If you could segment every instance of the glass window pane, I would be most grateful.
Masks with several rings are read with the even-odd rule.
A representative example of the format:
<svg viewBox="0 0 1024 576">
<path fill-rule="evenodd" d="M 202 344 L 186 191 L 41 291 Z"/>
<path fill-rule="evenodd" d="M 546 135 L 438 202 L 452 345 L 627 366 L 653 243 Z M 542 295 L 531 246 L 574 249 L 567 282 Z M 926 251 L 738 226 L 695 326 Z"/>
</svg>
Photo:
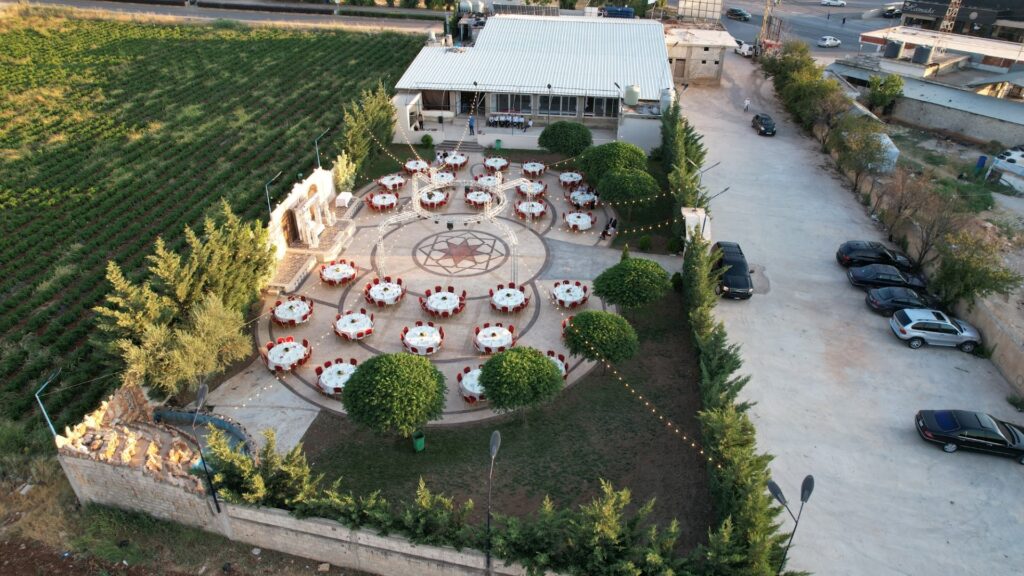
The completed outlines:
<svg viewBox="0 0 1024 576">
<path fill-rule="evenodd" d="M 585 100 L 584 115 L 594 115 L 594 103 L 596 99 L 592 97 L 587 97 Z"/>
<path fill-rule="evenodd" d="M 539 112 L 546 115 L 549 111 L 549 96 L 545 95 L 540 96 Z"/>
<path fill-rule="evenodd" d="M 568 114 L 575 116 L 577 111 L 577 102 L 578 98 L 574 97 L 566 97 L 568 105 Z"/>
<path fill-rule="evenodd" d="M 532 95 L 522 95 L 520 105 L 520 111 L 527 114 L 532 113 Z"/>
</svg>

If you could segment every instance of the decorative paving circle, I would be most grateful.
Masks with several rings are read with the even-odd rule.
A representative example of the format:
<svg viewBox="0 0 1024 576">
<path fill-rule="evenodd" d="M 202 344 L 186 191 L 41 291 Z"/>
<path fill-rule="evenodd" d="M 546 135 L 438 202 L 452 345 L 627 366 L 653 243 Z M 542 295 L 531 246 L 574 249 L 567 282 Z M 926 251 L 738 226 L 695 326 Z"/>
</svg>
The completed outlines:
<svg viewBox="0 0 1024 576">
<path fill-rule="evenodd" d="M 414 260 L 419 267 L 434 274 L 445 276 L 470 276 L 484 273 L 502 266 L 509 258 L 510 250 L 507 244 L 499 237 L 491 233 L 474 230 L 455 230 L 442 232 L 426 237 L 415 245 L 412 252 Z"/>
</svg>

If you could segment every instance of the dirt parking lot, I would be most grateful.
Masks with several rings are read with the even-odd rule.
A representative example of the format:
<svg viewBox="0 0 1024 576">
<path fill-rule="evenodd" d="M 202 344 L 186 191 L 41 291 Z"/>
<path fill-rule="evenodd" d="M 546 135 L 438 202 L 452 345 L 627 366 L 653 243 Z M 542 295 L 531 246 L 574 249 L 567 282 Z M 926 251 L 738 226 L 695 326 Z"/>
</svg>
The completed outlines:
<svg viewBox="0 0 1024 576">
<path fill-rule="evenodd" d="M 990 362 L 952 349 L 928 348 L 912 351 L 892 336 L 886 320 L 867 311 L 862 291 L 850 285 L 833 255 L 841 242 L 851 239 L 883 239 L 843 180 L 834 173 L 816 141 L 802 134 L 780 109 L 769 83 L 750 61 L 729 55 L 721 88 L 690 87 L 683 95 L 683 111 L 703 134 L 709 151 L 708 164 L 722 163 L 702 177 L 713 194 L 731 185 L 731 190 L 713 201 L 712 237 L 739 242 L 756 270 L 755 284 L 770 278 L 770 290 L 745 302 L 724 301 L 717 312 L 744 351 L 747 370 L 754 376 L 745 393 L 758 404 L 752 410 L 762 448 L 774 454 L 773 475 L 792 500 L 797 500 L 802 476 L 813 473 L 817 486 L 797 533 L 789 567 L 828 575 L 1015 574 L 1024 562 L 1024 507 L 1020 502 L 1024 468 L 1011 459 L 961 452 L 949 455 L 919 439 L 912 423 L 916 410 L 931 408 L 959 408 L 983 411 L 1024 425 L 1024 419 L 1004 399 L 1012 390 Z M 776 138 L 757 137 L 750 126 L 750 114 L 763 111 L 774 115 L 780 132 Z M 749 114 L 741 109 L 745 97 L 753 100 Z M 782 529 L 793 528 L 787 516 Z"/>
</svg>

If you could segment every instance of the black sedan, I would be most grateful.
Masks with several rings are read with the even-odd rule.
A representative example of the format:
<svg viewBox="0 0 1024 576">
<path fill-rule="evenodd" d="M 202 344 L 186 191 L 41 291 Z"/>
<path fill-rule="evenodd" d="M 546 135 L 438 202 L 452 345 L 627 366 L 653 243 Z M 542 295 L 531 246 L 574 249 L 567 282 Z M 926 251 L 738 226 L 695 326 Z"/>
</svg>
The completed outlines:
<svg viewBox="0 0 1024 576">
<path fill-rule="evenodd" d="M 932 309 L 938 306 L 937 299 L 927 294 L 921 294 L 910 288 L 898 287 L 870 288 L 865 298 L 866 303 L 873 311 L 886 316 L 890 316 L 897 311 L 903 309 Z"/>
<path fill-rule="evenodd" d="M 959 410 L 923 410 L 918 412 L 915 418 L 916 428 L 923 439 L 941 445 L 945 452 L 952 453 L 961 448 L 987 452 L 1016 458 L 1020 464 L 1024 464 L 1024 427 L 1019 426 L 999 420 L 985 413 Z"/>
<path fill-rule="evenodd" d="M 902 272 L 893 266 L 880 264 L 851 268 L 847 273 L 850 282 L 855 286 L 865 288 L 900 287 L 923 290 L 926 285 L 923 277 L 906 272 Z"/>
<path fill-rule="evenodd" d="M 739 8 L 728 8 L 725 14 L 727 18 L 742 21 L 749 21 L 751 18 L 751 14 L 747 11 L 743 9 Z"/>
<path fill-rule="evenodd" d="M 754 115 L 751 122 L 752 126 L 757 132 L 759 135 L 770 136 L 774 136 L 776 133 L 776 127 L 773 119 L 767 114 L 759 113 Z"/>
<path fill-rule="evenodd" d="M 858 266 L 863 266 L 871 264 L 888 264 L 905 271 L 910 271 L 916 269 L 913 263 L 907 255 L 891 249 L 878 242 L 866 241 L 849 241 L 842 244 L 836 252 L 836 259 L 839 264 L 845 267 Z"/>
</svg>

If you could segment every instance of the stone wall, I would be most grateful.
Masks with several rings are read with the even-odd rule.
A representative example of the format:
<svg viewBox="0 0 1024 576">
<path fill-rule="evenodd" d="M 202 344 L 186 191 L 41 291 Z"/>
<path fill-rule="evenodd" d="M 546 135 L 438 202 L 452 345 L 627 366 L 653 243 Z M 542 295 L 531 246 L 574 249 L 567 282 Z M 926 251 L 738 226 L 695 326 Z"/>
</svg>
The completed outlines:
<svg viewBox="0 0 1024 576">
<path fill-rule="evenodd" d="M 901 122 L 931 130 L 938 130 L 952 133 L 971 141 L 984 142 L 995 140 L 1011 146 L 1020 143 L 1022 133 L 1024 133 L 1024 126 L 1013 122 L 976 114 L 904 97 L 897 100 L 892 117 Z"/>
</svg>

